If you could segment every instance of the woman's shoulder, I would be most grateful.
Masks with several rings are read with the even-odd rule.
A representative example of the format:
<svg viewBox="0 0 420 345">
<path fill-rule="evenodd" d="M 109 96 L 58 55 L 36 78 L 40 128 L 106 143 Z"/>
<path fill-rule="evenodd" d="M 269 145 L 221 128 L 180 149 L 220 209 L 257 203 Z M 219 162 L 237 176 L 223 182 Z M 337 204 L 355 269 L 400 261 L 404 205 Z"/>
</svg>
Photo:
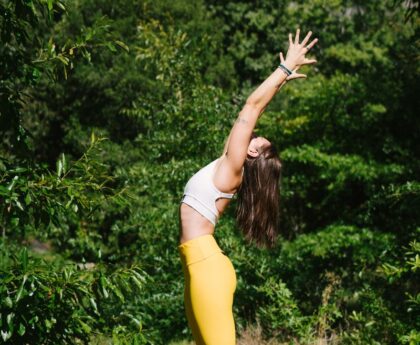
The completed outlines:
<svg viewBox="0 0 420 345">
<path fill-rule="evenodd" d="M 215 162 L 214 174 L 213 181 L 215 185 L 220 191 L 224 191 L 226 193 L 235 193 L 240 184 L 242 180 L 243 172 L 241 175 L 237 176 L 235 172 L 230 168 L 228 160 L 225 154 L 216 159 Z"/>
<path fill-rule="evenodd" d="M 216 169 L 220 167 L 222 164 L 226 166 L 228 166 L 227 152 L 226 152 L 216 159 L 211 163 L 212 165 L 212 163 L 216 165 Z M 242 176 L 244 171 L 244 167 L 242 167 L 241 176 Z"/>
</svg>

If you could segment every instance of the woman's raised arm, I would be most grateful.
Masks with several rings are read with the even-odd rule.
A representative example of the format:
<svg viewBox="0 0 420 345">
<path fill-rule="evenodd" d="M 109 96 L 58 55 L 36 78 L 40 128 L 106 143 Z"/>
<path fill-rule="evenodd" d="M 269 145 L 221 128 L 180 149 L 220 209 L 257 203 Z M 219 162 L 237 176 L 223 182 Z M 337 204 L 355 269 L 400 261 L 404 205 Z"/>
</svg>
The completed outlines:
<svg viewBox="0 0 420 345">
<path fill-rule="evenodd" d="M 286 80 L 298 78 L 305 78 L 306 75 L 296 73 L 300 66 L 315 63 L 317 60 L 305 58 L 305 54 L 316 44 L 317 39 L 313 39 L 308 45 L 312 32 L 308 33 L 301 43 L 299 43 L 300 30 L 297 29 L 294 41 L 289 33 L 289 46 L 285 60 L 280 52 L 280 57 L 281 65 L 256 89 L 251 94 L 247 99 L 246 103 L 240 113 L 232 128 L 225 146 L 226 162 L 234 175 L 240 176 L 244 162 L 247 156 L 247 152 L 251 137 L 257 121 L 273 97 L 279 90 Z"/>
</svg>

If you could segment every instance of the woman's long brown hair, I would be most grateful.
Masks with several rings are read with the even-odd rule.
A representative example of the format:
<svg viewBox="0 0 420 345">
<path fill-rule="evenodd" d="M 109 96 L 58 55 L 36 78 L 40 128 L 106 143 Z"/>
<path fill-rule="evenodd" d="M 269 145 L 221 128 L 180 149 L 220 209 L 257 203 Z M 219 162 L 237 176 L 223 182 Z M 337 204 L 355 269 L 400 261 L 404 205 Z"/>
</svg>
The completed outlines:
<svg viewBox="0 0 420 345">
<path fill-rule="evenodd" d="M 281 170 L 282 165 L 276 149 L 272 144 L 260 152 L 259 157 L 247 157 L 244 166 L 244 173 L 241 185 L 238 190 L 238 200 L 236 212 L 236 220 L 246 239 L 250 242 L 254 241 L 258 247 L 273 247 L 277 237 L 279 225 L 280 186 Z"/>
</svg>

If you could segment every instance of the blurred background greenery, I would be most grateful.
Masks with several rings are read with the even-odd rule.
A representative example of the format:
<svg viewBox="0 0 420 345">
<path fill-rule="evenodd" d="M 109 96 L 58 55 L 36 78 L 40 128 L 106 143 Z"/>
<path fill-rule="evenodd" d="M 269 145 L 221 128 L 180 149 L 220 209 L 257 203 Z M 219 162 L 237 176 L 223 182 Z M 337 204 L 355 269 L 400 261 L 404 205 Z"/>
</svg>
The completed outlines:
<svg viewBox="0 0 420 345">
<path fill-rule="evenodd" d="M 0 328 L 2 341 L 8 344 L 188 344 L 191 340 L 183 305 L 183 276 L 177 249 L 179 239 L 178 206 L 185 183 L 195 171 L 217 157 L 245 98 L 278 66 L 280 51 L 287 52 L 287 35 L 298 27 L 305 32 L 311 29 L 320 41 L 311 53 L 319 62 L 303 70 L 309 78 L 288 83 L 274 99 L 259 122 L 257 131 L 277 144 L 283 164 L 281 191 L 281 236 L 274 250 L 260 249 L 244 241 L 234 222 L 235 205 L 231 205 L 218 225 L 214 236 L 235 265 L 238 283 L 233 306 L 239 344 L 420 344 L 419 292 L 420 242 L 420 203 L 419 30 L 419 1 L 373 0 L 250 1 L 126 0 L 0 0 L 0 129 L 2 138 L 0 148 Z"/>
</svg>

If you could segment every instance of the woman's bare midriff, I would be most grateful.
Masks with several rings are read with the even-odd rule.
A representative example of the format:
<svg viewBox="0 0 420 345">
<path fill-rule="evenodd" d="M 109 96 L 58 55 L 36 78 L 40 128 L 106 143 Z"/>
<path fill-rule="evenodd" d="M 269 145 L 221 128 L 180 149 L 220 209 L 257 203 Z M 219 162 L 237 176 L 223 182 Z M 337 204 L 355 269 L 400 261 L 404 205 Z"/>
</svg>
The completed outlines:
<svg viewBox="0 0 420 345">
<path fill-rule="evenodd" d="M 193 208 L 185 203 L 181 203 L 179 211 L 180 213 L 180 236 L 179 240 L 181 244 L 189 240 L 191 240 L 197 237 L 209 234 L 214 234 L 215 228 L 213 224 L 206 218 Z M 221 198 L 216 201 L 216 205 L 220 215 L 230 201 L 229 199 Z"/>
</svg>

